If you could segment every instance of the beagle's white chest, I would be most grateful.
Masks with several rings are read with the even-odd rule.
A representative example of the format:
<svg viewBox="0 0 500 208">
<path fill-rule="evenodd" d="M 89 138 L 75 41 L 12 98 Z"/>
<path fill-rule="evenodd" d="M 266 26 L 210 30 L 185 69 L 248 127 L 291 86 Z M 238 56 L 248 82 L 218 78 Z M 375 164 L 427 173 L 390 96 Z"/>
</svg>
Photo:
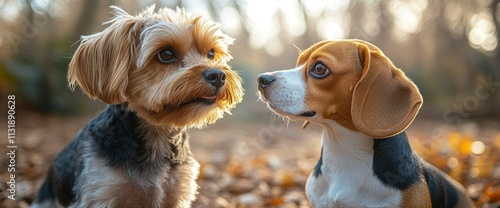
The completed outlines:
<svg viewBox="0 0 500 208">
<path fill-rule="evenodd" d="M 363 138 L 359 139 L 353 138 L 346 139 L 332 138 L 323 132 L 323 149 L 321 158 L 312 174 L 310 174 L 306 184 L 306 194 L 310 202 L 313 207 L 399 207 L 402 201 L 402 195 L 400 191 L 385 185 L 373 174 L 373 140 Z"/>
</svg>

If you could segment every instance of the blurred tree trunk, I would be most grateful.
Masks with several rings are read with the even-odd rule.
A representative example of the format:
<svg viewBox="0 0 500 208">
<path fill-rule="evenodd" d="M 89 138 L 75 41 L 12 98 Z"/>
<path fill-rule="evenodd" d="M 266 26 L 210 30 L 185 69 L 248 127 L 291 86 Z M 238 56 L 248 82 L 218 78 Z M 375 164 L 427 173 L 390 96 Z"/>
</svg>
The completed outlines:
<svg viewBox="0 0 500 208">
<path fill-rule="evenodd" d="M 494 61 L 495 59 L 495 69 L 499 69 L 500 71 L 500 0 L 493 0 L 493 1 L 490 5 L 490 12 L 491 12 L 493 16 L 493 20 L 495 25 L 495 29 L 497 38 L 497 46 L 494 52 L 495 56 Z"/>
<path fill-rule="evenodd" d="M 389 10 L 389 1 L 385 0 L 381 0 L 379 4 L 378 7 L 379 5 L 380 16 L 378 21 L 380 28 L 380 30 L 377 36 L 375 37 L 373 42 L 377 45 L 383 46 L 387 46 L 389 42 L 391 42 L 393 38 L 392 37 L 391 31 L 393 30 L 394 25 L 393 20 L 393 16 Z"/>
<path fill-rule="evenodd" d="M 240 24 L 242 39 L 247 40 L 248 40 L 250 35 L 248 30 L 245 26 L 247 21 L 245 16 L 244 14 L 244 10 L 242 7 L 242 5 L 240 5 L 241 1 L 236 0 L 232 0 L 232 4 L 240 16 Z"/>
<path fill-rule="evenodd" d="M 43 111 L 47 111 L 51 109 L 50 101 L 52 100 L 52 89 L 49 80 L 49 74 L 45 59 L 51 56 L 52 52 L 50 47 L 47 47 L 54 37 L 49 37 L 49 40 L 42 41 L 39 39 L 43 39 L 43 32 L 46 32 L 43 24 L 48 24 L 51 20 L 49 16 L 45 14 L 41 15 L 36 15 L 32 7 L 32 0 L 25 0 L 27 10 L 26 15 L 26 19 L 27 23 L 21 33 L 26 41 L 19 45 L 19 52 L 16 56 L 20 57 L 21 64 L 26 64 L 24 68 L 20 68 L 16 70 L 24 70 L 33 75 L 34 77 L 32 81 L 35 81 L 35 85 L 36 89 L 29 90 L 25 96 L 31 102 L 33 102 L 33 107 Z M 44 23 L 42 24 L 37 22 L 36 18 L 44 18 Z M 26 86 L 27 85 L 26 83 L 22 83 Z"/>
<path fill-rule="evenodd" d="M 208 10 L 212 19 L 218 22 L 220 22 L 220 18 L 219 18 L 220 16 L 218 15 L 219 11 L 217 11 L 221 8 L 216 8 L 214 1 L 209 1 L 211 0 L 207 1 L 208 6 Z"/>
<path fill-rule="evenodd" d="M 38 47 L 36 43 L 32 43 L 37 39 L 35 38 L 30 38 L 24 37 L 22 38 L 27 39 L 27 42 L 22 42 L 24 43 L 19 44 L 19 53 L 18 55 L 23 59 L 31 60 L 29 59 L 31 59 L 36 62 L 36 48 L 32 48 L 34 47 Z M 26 17 L 26 21 L 27 23 L 24 29 L 25 30 L 20 33 L 24 36 L 27 36 L 24 34 L 34 34 L 36 29 L 34 24 L 35 20 L 35 15 L 33 9 L 31 5 L 32 1 L 30 0 L 25 0 L 26 8 L 27 8 Z M 27 32 L 24 31 L 29 31 Z"/>
<path fill-rule="evenodd" d="M 71 40 L 74 42 L 78 41 L 82 35 L 89 35 L 93 33 L 92 28 L 96 25 L 101 25 L 97 22 L 105 22 L 103 21 L 96 21 L 96 18 L 101 10 L 99 9 L 104 9 L 109 12 L 109 5 L 116 5 L 115 0 L 108 0 L 104 1 L 94 0 L 85 0 L 87 1 L 82 1 L 83 5 L 83 9 L 81 12 L 76 24 L 75 25 L 73 31 L 74 31 Z"/>
<path fill-rule="evenodd" d="M 365 40 L 370 41 L 370 37 L 368 36 L 364 30 L 362 23 L 365 6 L 363 2 L 359 1 L 351 1 L 349 5 L 348 13 L 350 16 L 350 26 L 349 37 L 352 38 L 361 39 Z"/>
<path fill-rule="evenodd" d="M 497 46 L 493 52 L 494 53 L 493 60 L 493 69 L 492 71 L 495 82 L 499 82 L 500 80 L 500 26 L 500 0 L 493 0 L 489 7 L 491 14 L 492 14 L 495 27 L 495 29 L 497 40 Z M 497 88 L 496 91 L 493 95 L 492 109 L 494 112 L 496 116 L 500 116 L 500 108 L 497 107 L 500 105 L 500 88 Z"/>
<path fill-rule="evenodd" d="M 96 15 L 99 10 L 99 0 L 87 0 L 81 2 L 85 5 L 83 5 L 83 11 L 81 12 L 76 24 L 74 25 L 73 34 L 71 40 L 75 40 L 72 42 L 75 42 L 79 40 L 82 35 L 88 35 L 90 29 L 95 23 L 95 21 Z M 108 4 L 111 5 L 113 4 Z"/>
<path fill-rule="evenodd" d="M 303 36 L 297 40 L 300 44 L 296 45 L 299 47 L 304 47 L 300 49 L 304 49 L 312 45 L 319 40 L 318 39 L 318 38 L 316 30 L 317 25 L 316 23 L 317 21 L 312 20 L 308 15 L 303 2 L 302 0 L 299 0 L 299 3 L 301 11 L 304 17 L 305 25 L 305 32 Z"/>
</svg>

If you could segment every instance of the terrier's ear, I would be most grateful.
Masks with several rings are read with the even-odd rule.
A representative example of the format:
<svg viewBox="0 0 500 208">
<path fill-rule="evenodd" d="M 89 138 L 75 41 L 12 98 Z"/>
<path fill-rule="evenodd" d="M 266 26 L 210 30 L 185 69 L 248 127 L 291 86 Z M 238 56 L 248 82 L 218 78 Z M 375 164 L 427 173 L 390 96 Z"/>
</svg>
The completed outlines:
<svg viewBox="0 0 500 208">
<path fill-rule="evenodd" d="M 411 124 L 418 112 L 423 102 L 423 100 L 415 84 L 406 77 L 404 73 L 393 65 L 391 61 L 376 48 L 371 49 L 365 44 L 359 43 L 358 50 L 360 60 L 363 65 L 363 70 L 362 75 L 355 87 L 353 92 L 351 112 L 354 124 L 359 131 L 369 136 L 376 138 L 384 138 L 393 136 L 405 130 Z"/>
<path fill-rule="evenodd" d="M 115 15 L 111 20 L 105 23 L 111 25 L 99 33 L 87 36 L 82 36 L 81 43 L 74 55 L 70 63 L 67 77 L 69 84 L 73 90 L 77 84 L 90 97 L 94 99 L 96 98 L 108 104 L 118 104 L 126 102 L 127 98 L 126 91 L 129 73 L 135 66 L 137 51 L 137 45 L 141 25 L 135 18 L 116 6 L 111 6 L 111 13 Z"/>
</svg>

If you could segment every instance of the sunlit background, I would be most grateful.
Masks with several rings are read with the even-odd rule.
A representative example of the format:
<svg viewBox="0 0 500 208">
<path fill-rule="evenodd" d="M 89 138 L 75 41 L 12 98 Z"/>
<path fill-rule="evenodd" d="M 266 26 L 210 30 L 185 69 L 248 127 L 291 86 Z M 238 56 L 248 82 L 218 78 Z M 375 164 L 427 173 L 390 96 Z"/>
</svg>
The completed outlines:
<svg viewBox="0 0 500 208">
<path fill-rule="evenodd" d="M 300 48 L 304 49 L 318 41 L 351 38 L 363 39 L 378 45 L 394 63 L 416 82 L 424 96 L 424 107 L 420 116 L 443 118 L 450 111 L 463 118 L 500 116 L 500 89 L 495 85 L 490 86 L 487 97 L 477 95 L 477 88 L 489 83 L 500 82 L 500 53 L 498 47 L 500 8 L 498 0 L 473 0 L 465 1 L 443 0 L 365 0 L 361 1 L 347 0 L 220 0 L 216 1 L 162 0 L 129 1 L 115 0 L 100 1 L 64 0 L 0 0 L 0 94 L 15 93 L 21 106 L 39 112 L 72 113 L 102 108 L 102 103 L 89 101 L 80 91 L 72 92 L 68 89 L 65 77 L 68 63 L 78 44 L 79 37 L 100 31 L 106 26 L 101 24 L 110 18 L 109 5 L 118 5 L 133 14 L 154 3 L 158 7 L 183 7 L 192 12 L 210 16 L 223 25 L 225 32 L 237 39 L 230 49 L 234 58 L 230 64 L 244 76 L 247 95 L 245 101 L 236 111 L 239 120 L 269 114 L 257 100 L 255 78 L 260 72 L 293 67 Z M 467 108 L 462 112 L 458 112 L 459 108 Z"/>
<path fill-rule="evenodd" d="M 424 104 L 419 115 L 408 131 L 412 148 L 426 160 L 462 183 L 479 207 L 496 207 L 500 205 L 500 162 L 497 155 L 500 145 L 500 52 L 498 44 L 500 36 L 500 0 L 213 0 L 0 0 L 0 117 L 6 121 L 7 95 L 14 94 L 16 103 L 16 141 L 20 151 L 17 163 L 18 201 L 7 200 L 5 180 L 10 178 L 6 168 L 0 168 L 0 207 L 29 207 L 51 161 L 85 123 L 105 106 L 99 101 L 92 101 L 78 89 L 74 93 L 69 89 L 66 79 L 67 67 L 82 35 L 92 34 L 106 28 L 102 23 L 110 19 L 109 5 L 117 5 L 134 15 L 154 3 L 158 7 L 183 7 L 194 13 L 208 15 L 222 24 L 225 32 L 237 39 L 230 49 L 234 59 L 229 64 L 243 76 L 246 93 L 244 100 L 232 113 L 208 128 L 190 131 L 192 150 L 201 165 L 199 183 L 200 188 L 195 207 L 309 207 L 304 192 L 305 180 L 318 160 L 321 150 L 320 129 L 312 124 L 303 131 L 298 122 L 282 122 L 257 100 L 256 78 L 259 73 L 294 67 L 299 50 L 307 48 L 318 41 L 348 38 L 364 39 L 380 47 L 388 57 L 416 83 L 424 97 Z M 0 157 L 0 167 L 7 167 L 7 157 Z M 4 125 L 0 125 L 0 135 L 7 135 Z M 0 139 L 0 146 L 7 146 L 7 139 Z"/>
</svg>

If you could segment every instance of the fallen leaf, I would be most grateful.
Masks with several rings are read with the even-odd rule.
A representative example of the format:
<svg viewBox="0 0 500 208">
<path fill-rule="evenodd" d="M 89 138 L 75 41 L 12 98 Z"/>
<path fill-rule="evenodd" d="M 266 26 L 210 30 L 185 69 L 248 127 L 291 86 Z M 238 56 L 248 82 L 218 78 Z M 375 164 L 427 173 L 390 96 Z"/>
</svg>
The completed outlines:
<svg viewBox="0 0 500 208">
<path fill-rule="evenodd" d="M 500 188 L 491 187 L 490 186 L 486 192 L 487 197 L 491 200 L 488 201 L 491 203 L 495 203 L 500 202 Z"/>
<path fill-rule="evenodd" d="M 279 185 L 285 188 L 291 187 L 295 185 L 296 183 L 293 173 L 287 170 L 278 170 L 275 175 L 274 178 L 274 180 L 275 184 Z"/>
<path fill-rule="evenodd" d="M 282 205 L 285 201 L 283 197 L 281 196 L 277 196 L 279 197 L 274 197 L 266 201 L 265 205 L 267 206 L 271 206 L 276 207 Z"/>
</svg>

